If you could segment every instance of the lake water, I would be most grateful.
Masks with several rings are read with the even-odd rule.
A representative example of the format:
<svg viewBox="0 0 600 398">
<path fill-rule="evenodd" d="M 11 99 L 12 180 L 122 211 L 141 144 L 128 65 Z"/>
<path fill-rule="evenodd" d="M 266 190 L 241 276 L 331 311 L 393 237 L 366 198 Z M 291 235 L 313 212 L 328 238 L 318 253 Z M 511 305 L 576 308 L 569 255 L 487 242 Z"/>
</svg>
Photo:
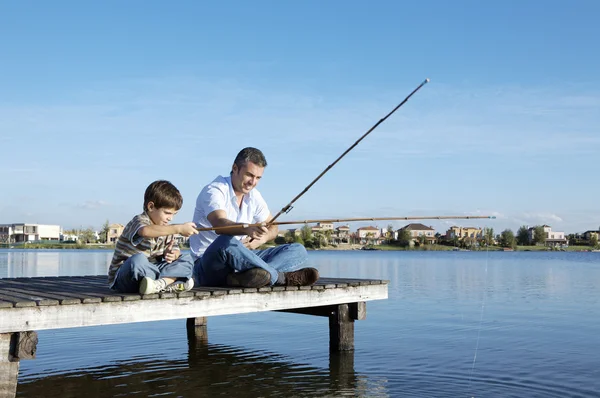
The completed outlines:
<svg viewBox="0 0 600 398">
<path fill-rule="evenodd" d="M 600 397 L 600 253 L 538 252 L 360 252 L 309 252 L 310 260 L 323 276 L 389 279 L 389 299 L 367 303 L 367 320 L 355 322 L 355 353 L 331 356 L 328 351 L 328 321 L 324 318 L 282 313 L 261 313 L 208 318 L 208 346 L 188 346 L 184 320 L 44 331 L 39 332 L 37 359 L 21 361 L 17 397 L 198 397 L 229 396 L 234 397 L 343 396 L 366 397 Z M 105 274 L 112 251 L 26 251 L 0 250 L 0 277 Z"/>
</svg>

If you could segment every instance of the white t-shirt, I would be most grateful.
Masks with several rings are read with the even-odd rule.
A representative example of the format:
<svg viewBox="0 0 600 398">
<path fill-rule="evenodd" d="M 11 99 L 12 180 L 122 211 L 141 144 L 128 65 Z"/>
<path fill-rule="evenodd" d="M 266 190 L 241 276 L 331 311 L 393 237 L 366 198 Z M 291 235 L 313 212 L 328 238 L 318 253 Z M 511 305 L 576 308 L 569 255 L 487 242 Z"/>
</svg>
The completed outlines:
<svg viewBox="0 0 600 398">
<path fill-rule="evenodd" d="M 193 217 L 193 222 L 200 228 L 212 227 L 206 216 L 217 210 L 221 210 L 225 211 L 228 219 L 235 222 L 249 224 L 258 223 L 266 221 L 270 213 L 267 205 L 262 196 L 256 188 L 252 190 L 244 196 L 240 207 L 238 207 L 230 176 L 224 177 L 218 176 L 215 180 L 203 188 L 197 199 Z M 191 236 L 189 240 L 192 255 L 196 258 L 200 258 L 206 249 L 218 236 L 214 231 L 204 231 Z M 235 236 L 241 240 L 245 236 Z"/>
</svg>

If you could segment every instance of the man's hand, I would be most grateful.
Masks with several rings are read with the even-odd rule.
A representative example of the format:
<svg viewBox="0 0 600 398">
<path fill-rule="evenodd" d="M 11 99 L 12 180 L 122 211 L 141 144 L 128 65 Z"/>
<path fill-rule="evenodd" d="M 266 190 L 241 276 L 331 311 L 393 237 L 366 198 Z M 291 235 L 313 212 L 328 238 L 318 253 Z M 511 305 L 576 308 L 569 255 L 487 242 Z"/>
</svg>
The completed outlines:
<svg viewBox="0 0 600 398">
<path fill-rule="evenodd" d="M 180 224 L 178 226 L 178 233 L 184 237 L 188 237 L 195 234 L 199 234 L 196 228 L 196 225 L 192 222 L 186 222 L 188 223 Z"/>
<path fill-rule="evenodd" d="M 173 238 L 166 247 L 164 251 L 163 250 L 163 255 L 164 261 L 168 262 L 166 263 L 171 263 L 176 260 L 180 257 L 180 250 L 176 248 L 173 248 L 175 239 Z"/>
<path fill-rule="evenodd" d="M 250 238 L 256 240 L 265 240 L 269 231 L 265 225 L 264 223 L 259 226 L 253 226 L 245 228 L 246 232 L 246 235 Z"/>
<path fill-rule="evenodd" d="M 244 238 L 242 242 L 245 247 L 251 250 L 254 250 L 261 246 L 262 244 L 266 243 L 266 235 L 261 239 L 252 239 L 249 237 Z"/>
</svg>

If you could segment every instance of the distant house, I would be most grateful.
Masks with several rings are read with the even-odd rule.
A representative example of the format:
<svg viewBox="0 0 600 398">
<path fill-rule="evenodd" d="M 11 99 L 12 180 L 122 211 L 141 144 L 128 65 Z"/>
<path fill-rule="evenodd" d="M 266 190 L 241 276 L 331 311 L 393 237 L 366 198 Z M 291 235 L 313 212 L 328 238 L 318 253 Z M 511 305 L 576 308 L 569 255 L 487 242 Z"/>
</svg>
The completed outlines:
<svg viewBox="0 0 600 398">
<path fill-rule="evenodd" d="M 552 228 L 548 225 L 543 225 L 544 232 L 545 236 L 545 245 L 551 247 L 563 245 L 567 244 L 567 240 L 565 237 L 564 232 L 552 231 Z M 533 242 L 535 235 L 535 227 L 528 228 L 528 233 L 529 243 Z"/>
<path fill-rule="evenodd" d="M 361 244 L 381 244 L 382 239 L 381 238 L 381 233 L 380 229 L 372 226 L 362 227 L 357 229 L 357 236 Z"/>
<path fill-rule="evenodd" d="M 61 232 L 61 227 L 58 225 L 30 224 L 26 223 L 16 223 L 14 224 L 0 224 L 0 243 L 19 243 L 39 241 L 59 241 Z"/>
<path fill-rule="evenodd" d="M 116 243 L 117 239 L 120 237 L 123 232 L 124 228 L 124 225 L 116 223 L 109 225 L 107 235 L 107 243 Z"/>
<path fill-rule="evenodd" d="M 595 237 L 600 240 L 600 230 L 588 230 L 583 233 L 582 236 L 584 240 L 589 241 L 594 237 Z"/>
<path fill-rule="evenodd" d="M 293 228 L 288 230 L 292 236 L 301 236 L 302 232 L 301 228 Z"/>
<path fill-rule="evenodd" d="M 73 234 L 69 234 L 61 233 L 60 236 L 60 241 L 63 242 L 76 242 L 80 239 L 79 238 L 77 235 Z"/>
<path fill-rule="evenodd" d="M 481 228 L 472 227 L 468 227 L 452 226 L 446 232 L 446 239 L 449 240 L 456 238 L 460 239 L 469 238 L 480 239 L 484 236 Z"/>
<path fill-rule="evenodd" d="M 349 225 L 344 225 L 346 226 L 340 226 L 336 228 L 332 234 L 331 239 L 331 243 L 338 244 L 346 244 L 350 243 L 350 229 Z"/>
<path fill-rule="evenodd" d="M 418 241 L 419 237 L 424 236 L 427 243 L 435 243 L 436 239 L 435 234 L 435 229 L 432 228 L 420 223 L 412 223 L 403 227 L 398 230 L 398 234 L 405 230 L 409 232 L 411 237 L 413 241 Z"/>
<path fill-rule="evenodd" d="M 332 231 L 334 230 L 333 225 L 332 223 L 322 223 L 318 222 L 316 225 L 316 226 L 311 227 L 312 232 L 319 232 Z"/>
</svg>

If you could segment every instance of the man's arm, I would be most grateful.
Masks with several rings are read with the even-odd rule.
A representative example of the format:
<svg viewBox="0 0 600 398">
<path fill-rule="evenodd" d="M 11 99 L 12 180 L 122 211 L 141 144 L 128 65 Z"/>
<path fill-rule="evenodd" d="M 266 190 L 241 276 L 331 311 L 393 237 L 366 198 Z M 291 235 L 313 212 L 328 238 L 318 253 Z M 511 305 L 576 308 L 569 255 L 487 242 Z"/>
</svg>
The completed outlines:
<svg viewBox="0 0 600 398">
<path fill-rule="evenodd" d="M 215 233 L 219 234 L 239 236 L 242 235 L 246 235 L 255 240 L 261 240 L 270 234 L 270 230 L 263 226 L 254 226 L 244 227 L 243 224 L 234 222 L 228 219 L 225 210 L 215 210 L 206 217 L 213 227 L 224 227 L 235 226 L 235 228 L 229 228 L 221 230 L 215 230 Z M 274 236 L 278 235 L 276 231 Z"/>
<path fill-rule="evenodd" d="M 269 225 L 268 228 L 269 231 L 267 235 L 268 235 L 266 240 L 265 243 L 275 239 L 277 237 L 279 230 L 278 225 Z M 268 224 L 273 218 L 272 214 L 270 212 L 266 222 Z"/>
</svg>

